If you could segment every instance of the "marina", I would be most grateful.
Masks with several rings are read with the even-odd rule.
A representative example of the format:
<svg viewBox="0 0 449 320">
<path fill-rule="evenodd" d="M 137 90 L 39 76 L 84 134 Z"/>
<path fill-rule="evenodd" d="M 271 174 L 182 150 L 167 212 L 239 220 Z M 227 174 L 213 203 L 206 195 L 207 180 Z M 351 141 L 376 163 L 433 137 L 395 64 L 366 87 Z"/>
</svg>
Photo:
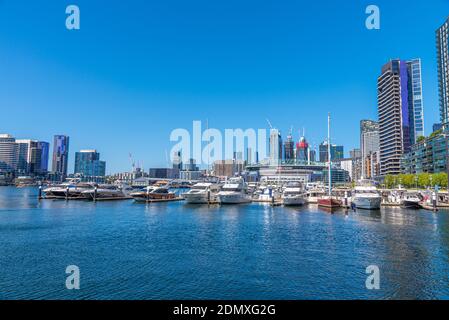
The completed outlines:
<svg viewBox="0 0 449 320">
<path fill-rule="evenodd" d="M 1 187 L 0 192 L 0 222 L 2 237 L 0 296 L 4 299 L 318 299 L 435 299 L 449 297 L 447 284 L 449 248 L 449 212 L 443 209 L 437 213 L 393 207 L 383 207 L 379 210 L 336 210 L 332 214 L 314 204 L 299 206 L 276 206 L 260 203 L 251 203 L 236 205 L 195 205 L 180 201 L 160 203 L 140 204 L 132 200 L 99 202 L 95 205 L 89 201 L 38 200 L 38 188 Z M 65 267 L 71 264 L 79 265 L 81 272 L 81 290 L 71 291 L 64 288 Z M 375 264 L 381 269 L 381 290 L 365 290 L 366 267 Z"/>
</svg>

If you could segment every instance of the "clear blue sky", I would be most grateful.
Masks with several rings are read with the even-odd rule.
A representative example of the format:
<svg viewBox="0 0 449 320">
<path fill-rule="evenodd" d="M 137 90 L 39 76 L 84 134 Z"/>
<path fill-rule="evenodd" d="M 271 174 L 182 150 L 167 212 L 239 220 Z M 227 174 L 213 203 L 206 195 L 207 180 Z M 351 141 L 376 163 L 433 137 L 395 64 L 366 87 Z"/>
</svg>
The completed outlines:
<svg viewBox="0 0 449 320">
<path fill-rule="evenodd" d="M 146 166 L 166 166 L 166 152 L 173 145 L 169 140 L 170 132 L 176 128 L 191 128 L 192 121 L 209 119 L 210 128 L 265 128 L 267 118 L 285 134 L 292 124 L 296 131 L 305 126 L 309 140 L 318 144 L 326 136 L 326 114 L 332 111 L 334 142 L 345 146 L 345 151 L 358 146 L 359 121 L 363 118 L 377 119 L 376 100 L 376 82 L 381 66 L 391 58 L 422 58 L 426 133 L 430 133 L 431 125 L 439 120 L 438 107 L 435 31 L 449 15 L 449 0 L 420 1 L 392 0 L 360 1 L 212 0 L 107 1 L 77 0 L 69 1 L 34 1 L 0 0 L 0 132 L 10 133 L 19 138 L 33 138 L 51 142 L 53 134 L 68 134 L 71 138 L 71 155 L 69 171 L 73 170 L 73 152 L 85 148 L 97 148 L 107 162 L 107 173 L 129 169 L 128 152 Z M 68 31 L 65 27 L 65 7 L 76 3 L 81 9 L 81 31 Z M 365 8 L 371 3 L 381 8 L 381 31 L 370 31 L 365 28 Z"/>
</svg>

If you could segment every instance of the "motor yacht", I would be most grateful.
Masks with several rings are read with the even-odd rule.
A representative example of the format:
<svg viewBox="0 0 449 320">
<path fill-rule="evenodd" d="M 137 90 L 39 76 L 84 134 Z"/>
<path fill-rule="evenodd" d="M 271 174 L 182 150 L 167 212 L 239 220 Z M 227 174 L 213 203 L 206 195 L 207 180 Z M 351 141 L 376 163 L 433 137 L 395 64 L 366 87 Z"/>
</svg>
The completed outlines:
<svg viewBox="0 0 449 320">
<path fill-rule="evenodd" d="M 373 181 L 367 180 L 360 180 L 358 184 L 355 187 L 353 191 L 352 204 L 353 202 L 356 208 L 372 210 L 376 210 L 380 209 L 381 205 L 382 197 L 375 186 Z"/>
<path fill-rule="evenodd" d="M 220 185 L 208 182 L 202 182 L 196 184 L 192 186 L 190 190 L 182 195 L 185 199 L 187 203 L 192 204 L 207 204 L 213 202 L 218 202 L 218 193 L 220 189 Z"/>
<path fill-rule="evenodd" d="M 421 198 L 415 193 L 404 193 L 401 200 L 401 206 L 405 208 L 410 208 L 417 209 L 421 208 Z"/>
<path fill-rule="evenodd" d="M 146 187 L 145 191 L 135 192 L 130 193 L 130 196 L 136 201 L 141 202 L 141 201 L 145 202 L 155 200 L 171 200 L 176 198 L 176 194 L 173 192 L 169 191 L 169 188 L 165 186 L 148 186 L 150 187 Z"/>
<path fill-rule="evenodd" d="M 129 194 L 133 191 L 132 187 L 125 185 L 118 186 L 112 185 L 100 185 L 88 190 L 82 191 L 83 196 L 90 200 L 105 199 L 120 199 L 131 198 Z"/>
<path fill-rule="evenodd" d="M 221 204 L 236 204 L 247 203 L 251 202 L 251 198 L 246 191 L 246 184 L 242 177 L 236 178 L 230 178 L 224 185 L 222 189 L 218 194 L 218 199 Z"/>
<path fill-rule="evenodd" d="M 289 182 L 284 189 L 282 195 L 282 203 L 286 206 L 300 206 L 305 204 L 305 200 L 304 193 L 299 182 Z"/>
</svg>

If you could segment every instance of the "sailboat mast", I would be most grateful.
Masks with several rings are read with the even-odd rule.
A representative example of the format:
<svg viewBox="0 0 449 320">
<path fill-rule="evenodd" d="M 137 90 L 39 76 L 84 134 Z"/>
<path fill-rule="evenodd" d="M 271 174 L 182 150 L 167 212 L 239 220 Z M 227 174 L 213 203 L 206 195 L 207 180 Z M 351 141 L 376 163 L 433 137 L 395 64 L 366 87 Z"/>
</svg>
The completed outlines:
<svg viewBox="0 0 449 320">
<path fill-rule="evenodd" d="M 330 129 L 330 113 L 328 113 L 328 179 L 329 185 L 328 190 L 329 188 L 329 196 L 331 196 L 332 191 L 332 187 L 331 168 L 331 148 Z"/>
</svg>

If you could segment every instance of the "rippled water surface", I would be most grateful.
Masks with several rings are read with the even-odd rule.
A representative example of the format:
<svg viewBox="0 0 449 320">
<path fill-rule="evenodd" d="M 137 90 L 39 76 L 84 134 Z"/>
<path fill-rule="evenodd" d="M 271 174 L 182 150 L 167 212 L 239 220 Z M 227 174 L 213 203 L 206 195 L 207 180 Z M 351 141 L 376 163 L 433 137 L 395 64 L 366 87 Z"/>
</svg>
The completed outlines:
<svg viewBox="0 0 449 320">
<path fill-rule="evenodd" d="M 449 212 L 412 211 L 394 208 L 377 211 L 338 212 L 332 215 L 312 206 L 301 208 L 274 207 L 257 204 L 234 206 L 193 206 L 178 202 L 144 205 L 130 201 L 97 203 L 70 201 L 37 200 L 37 190 L 33 188 L 16 189 L 9 187 L 0 187 L 0 299 L 384 299 L 426 299 L 449 299 Z M 81 289 L 70 291 L 65 288 L 65 270 L 68 265 L 78 265 L 81 273 Z M 376 291 L 367 290 L 365 268 L 370 265 L 378 265 L 381 273 L 381 289 Z"/>
</svg>

